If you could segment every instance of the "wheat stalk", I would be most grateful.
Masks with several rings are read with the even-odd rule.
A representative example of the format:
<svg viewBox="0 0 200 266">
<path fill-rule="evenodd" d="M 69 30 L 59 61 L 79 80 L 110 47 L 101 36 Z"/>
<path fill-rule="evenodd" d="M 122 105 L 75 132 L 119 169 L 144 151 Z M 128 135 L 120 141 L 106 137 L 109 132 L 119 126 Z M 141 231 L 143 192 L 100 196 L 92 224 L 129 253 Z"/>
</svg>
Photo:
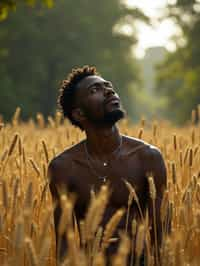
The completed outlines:
<svg viewBox="0 0 200 266">
<path fill-rule="evenodd" d="M 137 205 L 142 221 L 144 221 L 144 217 L 142 211 L 139 201 L 139 199 L 134 188 L 128 181 L 124 180 L 123 180 L 129 191 L 129 193 L 131 196 L 135 201 Z M 131 201 L 131 198 L 130 199 Z"/>
<path fill-rule="evenodd" d="M 143 128 L 140 128 L 138 135 L 138 139 L 142 139 L 143 132 Z"/>
<path fill-rule="evenodd" d="M 177 137 L 175 133 L 173 136 L 173 145 L 175 152 L 177 149 Z"/>
<path fill-rule="evenodd" d="M 37 121 L 38 124 L 40 129 L 43 129 L 45 126 L 45 121 L 43 115 L 41 113 L 37 113 L 36 117 Z"/>
<path fill-rule="evenodd" d="M 121 239 L 118 249 L 117 253 L 113 258 L 112 262 L 112 266 L 123 266 L 127 265 L 127 261 L 130 248 L 130 241 L 127 235 L 125 234 L 121 234 Z"/>
<path fill-rule="evenodd" d="M 115 212 L 115 213 L 111 218 L 107 224 L 105 229 L 104 232 L 102 243 L 102 251 L 103 251 L 108 247 L 110 238 L 111 238 L 124 213 L 124 210 L 122 209 L 120 209 Z"/>
<path fill-rule="evenodd" d="M 38 266 L 38 258 L 36 253 L 35 248 L 31 239 L 30 238 L 26 238 L 25 240 L 26 252 L 28 256 L 29 260 L 31 266 Z"/>
<path fill-rule="evenodd" d="M 6 181 L 4 179 L 2 182 L 2 193 L 3 199 L 2 197 L 4 209 L 7 210 L 8 210 L 9 206 L 8 192 L 7 185 Z"/>
<path fill-rule="evenodd" d="M 16 133 L 15 136 L 14 136 L 8 151 L 8 157 L 11 156 L 15 148 L 17 141 L 19 137 L 18 133 Z"/>
<path fill-rule="evenodd" d="M 132 226 L 131 230 L 132 228 L 131 232 L 132 234 L 131 249 L 131 254 L 130 265 L 133 265 L 134 253 L 134 248 L 135 238 L 137 230 L 137 222 L 134 218 L 132 221 L 131 228 Z"/>
<path fill-rule="evenodd" d="M 43 241 L 39 254 L 38 261 L 39 261 L 39 265 L 45 265 L 46 263 L 47 257 L 49 253 L 51 240 L 50 237 L 46 237 Z"/>
<path fill-rule="evenodd" d="M 42 139 L 42 144 L 45 156 L 46 161 L 47 165 L 49 162 L 49 158 L 47 146 L 45 141 L 43 140 Z"/>
<path fill-rule="evenodd" d="M 16 247 L 18 249 L 22 248 L 22 247 L 24 243 L 24 236 L 25 238 L 24 229 L 24 221 L 22 217 L 19 217 L 16 224 L 15 228 L 14 237 L 14 247 Z"/>
<path fill-rule="evenodd" d="M 93 238 L 98 226 L 101 221 L 106 205 L 108 201 L 108 187 L 106 186 L 102 186 L 99 193 L 98 194 L 91 202 L 86 215 L 85 222 L 85 228 L 87 240 L 91 241 Z"/>
<path fill-rule="evenodd" d="M 12 123 L 13 127 L 17 126 L 18 124 L 21 111 L 21 108 L 19 107 L 17 107 L 12 119 Z"/>
<path fill-rule="evenodd" d="M 68 265 L 75 266 L 79 266 L 79 260 L 80 254 L 78 249 L 76 245 L 74 244 L 76 243 L 75 240 L 74 232 L 70 230 L 69 229 L 67 233 L 68 247 L 68 254 L 69 262 L 70 264 Z"/>
<path fill-rule="evenodd" d="M 142 253 L 144 247 L 145 235 L 145 228 L 143 224 L 141 224 L 140 226 L 139 224 L 136 240 L 136 250 L 135 248 L 136 252 L 136 266 L 139 266 L 139 263 L 140 257 Z"/>
<path fill-rule="evenodd" d="M 40 170 L 36 163 L 32 160 L 34 159 L 29 159 L 29 161 L 35 172 L 36 172 L 37 176 L 38 176 L 42 175 L 40 174 Z"/>
<path fill-rule="evenodd" d="M 106 265 L 105 260 L 104 254 L 103 253 L 99 253 L 94 257 L 93 266 L 105 266 Z"/>
<path fill-rule="evenodd" d="M 95 256 L 99 253 L 100 249 L 100 245 L 103 233 L 103 229 L 100 225 L 95 236 L 93 247 L 92 256 L 92 261 L 94 261 Z"/>
<path fill-rule="evenodd" d="M 149 186 L 150 198 L 152 199 L 153 211 L 153 229 L 154 233 L 155 249 L 156 261 L 156 265 L 159 265 L 158 248 L 157 230 L 156 211 L 155 205 L 156 195 L 156 189 L 154 181 L 152 176 L 149 176 L 148 178 Z"/>
</svg>

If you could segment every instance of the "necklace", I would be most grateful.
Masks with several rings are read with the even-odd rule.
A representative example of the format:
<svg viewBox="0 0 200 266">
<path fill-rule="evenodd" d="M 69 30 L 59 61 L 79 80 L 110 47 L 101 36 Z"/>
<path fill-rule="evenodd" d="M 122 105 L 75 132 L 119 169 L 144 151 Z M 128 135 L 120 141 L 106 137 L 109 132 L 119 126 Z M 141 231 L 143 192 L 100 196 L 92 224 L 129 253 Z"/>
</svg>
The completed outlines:
<svg viewBox="0 0 200 266">
<path fill-rule="evenodd" d="M 87 159 L 88 165 L 93 173 L 98 177 L 98 179 L 102 180 L 102 182 L 106 183 L 107 176 L 105 176 L 99 175 L 95 169 L 92 164 L 93 164 L 92 161 L 94 161 L 92 157 L 89 153 L 87 147 L 86 140 L 84 143 L 84 148 Z M 118 153 L 117 159 L 119 156 L 119 151 L 121 150 L 122 144 L 122 137 L 120 138 L 120 142 L 119 146 L 109 155 L 113 155 Z M 108 166 L 108 162 L 103 161 L 105 162 L 102 163 L 104 167 Z"/>
</svg>

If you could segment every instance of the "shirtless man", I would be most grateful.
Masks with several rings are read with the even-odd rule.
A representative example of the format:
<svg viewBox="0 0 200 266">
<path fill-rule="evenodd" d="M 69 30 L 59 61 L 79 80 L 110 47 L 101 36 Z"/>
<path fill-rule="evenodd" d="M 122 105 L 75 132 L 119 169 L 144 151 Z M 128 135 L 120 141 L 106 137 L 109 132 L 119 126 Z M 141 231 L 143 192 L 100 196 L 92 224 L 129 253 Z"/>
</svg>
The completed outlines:
<svg viewBox="0 0 200 266">
<path fill-rule="evenodd" d="M 156 148 L 138 139 L 121 134 L 116 126 L 116 122 L 125 117 L 125 112 L 121 106 L 120 99 L 111 82 L 101 77 L 96 71 L 94 67 L 85 66 L 85 67 L 73 70 L 71 74 L 64 80 L 60 91 L 59 102 L 65 117 L 68 118 L 73 125 L 78 127 L 85 132 L 87 138 L 66 150 L 52 160 L 49 166 L 50 188 L 52 194 L 53 200 L 57 202 L 57 206 L 54 212 L 54 216 L 56 235 L 58 239 L 58 232 L 57 232 L 61 211 L 58 197 L 58 190 L 59 186 L 66 187 L 68 191 L 73 192 L 77 195 L 75 206 L 75 213 L 78 222 L 84 218 L 89 203 L 91 188 L 98 190 L 102 184 L 108 181 L 112 190 L 112 193 L 102 221 L 103 227 L 116 210 L 121 207 L 127 207 L 128 197 L 129 193 L 124 181 L 125 180 L 132 184 L 136 191 L 143 213 L 148 208 L 151 225 L 152 223 L 152 202 L 149 196 L 148 186 L 147 173 L 152 172 L 156 188 L 157 237 L 159 246 L 161 243 L 161 232 L 160 209 L 163 193 L 166 186 L 166 168 L 160 151 Z M 138 217 L 138 208 L 134 202 L 131 207 L 130 216 L 130 222 L 134 217 Z M 61 257 L 66 250 L 66 245 L 64 237 L 61 246 Z M 125 228 L 125 214 L 122 218 L 118 228 Z M 116 245 L 112 244 L 110 250 L 110 255 L 116 250 Z M 131 232 L 131 221 L 128 226 L 128 232 Z M 151 231 L 152 240 L 154 238 L 153 228 Z"/>
</svg>

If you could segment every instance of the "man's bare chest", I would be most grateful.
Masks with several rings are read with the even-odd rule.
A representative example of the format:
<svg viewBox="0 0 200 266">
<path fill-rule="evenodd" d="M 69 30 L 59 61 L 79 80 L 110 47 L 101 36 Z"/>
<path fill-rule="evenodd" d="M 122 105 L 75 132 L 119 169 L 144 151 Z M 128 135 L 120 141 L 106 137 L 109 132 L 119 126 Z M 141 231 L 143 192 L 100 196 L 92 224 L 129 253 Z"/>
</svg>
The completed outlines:
<svg viewBox="0 0 200 266">
<path fill-rule="evenodd" d="M 138 197 L 142 199 L 142 196 L 146 193 L 147 187 L 147 182 L 143 165 L 140 159 L 136 156 L 131 158 L 127 158 L 123 157 L 116 160 L 111 161 L 106 165 L 100 163 L 96 164 L 93 162 L 88 162 L 87 159 L 79 158 L 75 158 L 72 162 L 72 166 L 69 172 L 66 168 L 65 172 L 66 176 L 66 184 L 70 190 L 77 194 L 77 200 L 81 203 L 86 203 L 90 200 L 91 191 L 97 193 L 101 186 L 108 183 L 111 193 L 110 200 L 111 204 L 117 206 L 115 207 L 120 207 L 127 204 L 129 193 L 125 181 L 128 181 L 133 187 L 137 193 Z"/>
</svg>

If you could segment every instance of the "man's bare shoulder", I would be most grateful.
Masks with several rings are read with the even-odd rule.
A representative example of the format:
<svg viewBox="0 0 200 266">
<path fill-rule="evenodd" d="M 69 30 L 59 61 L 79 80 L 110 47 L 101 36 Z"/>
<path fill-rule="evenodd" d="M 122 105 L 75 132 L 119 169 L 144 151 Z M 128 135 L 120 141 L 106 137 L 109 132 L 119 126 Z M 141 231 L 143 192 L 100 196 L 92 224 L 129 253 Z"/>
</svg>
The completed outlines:
<svg viewBox="0 0 200 266">
<path fill-rule="evenodd" d="M 157 162 L 164 160 L 163 159 L 161 152 L 159 148 L 153 145 L 146 143 L 146 145 L 144 149 L 143 149 L 141 153 L 144 159 L 146 160 L 150 160 L 152 163 L 152 161 Z"/>
<path fill-rule="evenodd" d="M 136 147 L 140 145 L 148 145 L 148 143 L 140 139 L 126 135 L 122 135 L 123 137 L 123 141 L 128 144 L 128 145 L 132 147 Z"/>
<path fill-rule="evenodd" d="M 146 142 L 140 139 L 133 137 L 125 135 L 123 135 L 124 144 L 125 144 L 128 149 L 128 150 L 139 151 L 141 152 L 145 150 L 148 150 L 150 146 L 151 145 Z"/>
<path fill-rule="evenodd" d="M 155 159 L 161 159 L 162 157 L 161 153 L 158 147 L 152 145 L 147 142 L 144 141 L 140 139 L 124 135 L 125 136 L 123 136 L 126 143 L 133 151 L 138 151 L 139 153 L 143 158 L 144 159 L 150 160 Z"/>
<path fill-rule="evenodd" d="M 146 173 L 146 174 L 150 173 L 153 174 L 155 183 L 158 191 L 161 191 L 163 187 L 166 187 L 166 169 L 164 160 L 162 155 L 159 149 L 156 147 L 146 142 L 139 139 L 126 136 L 126 141 L 131 148 L 132 152 L 128 152 L 131 154 L 135 154 L 136 151 L 138 153 L 137 154 L 140 159 L 142 168 Z"/>
<path fill-rule="evenodd" d="M 82 143 L 83 141 L 80 142 L 66 149 L 51 160 L 51 161 L 48 168 L 49 168 L 49 172 L 54 173 L 56 170 L 56 172 L 60 171 L 64 169 L 66 169 L 70 170 L 72 163 L 74 159 L 75 158 L 80 154 L 81 150 Z"/>
</svg>

